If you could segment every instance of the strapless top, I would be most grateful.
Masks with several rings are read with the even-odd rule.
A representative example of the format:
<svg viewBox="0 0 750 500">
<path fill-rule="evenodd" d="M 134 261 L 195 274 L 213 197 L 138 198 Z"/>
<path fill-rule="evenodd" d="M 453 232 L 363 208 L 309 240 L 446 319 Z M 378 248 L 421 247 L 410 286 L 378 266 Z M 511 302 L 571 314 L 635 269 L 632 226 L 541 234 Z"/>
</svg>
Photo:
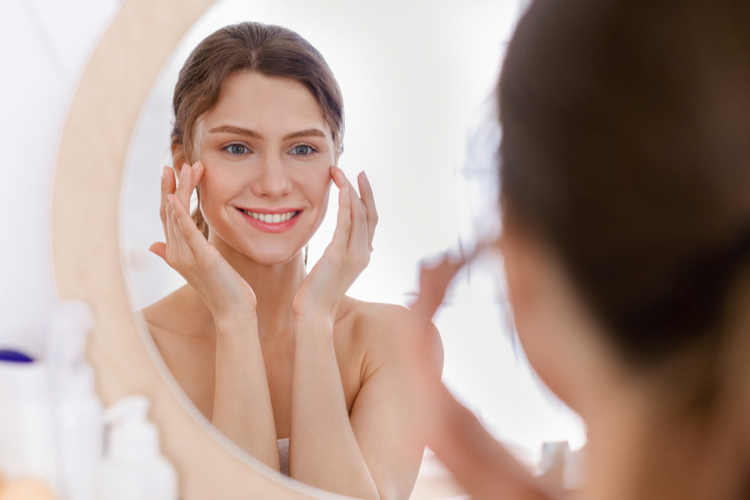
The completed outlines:
<svg viewBox="0 0 750 500">
<path fill-rule="evenodd" d="M 289 438 L 286 438 L 277 440 L 279 453 L 280 465 L 280 472 L 285 475 L 289 477 Z"/>
</svg>

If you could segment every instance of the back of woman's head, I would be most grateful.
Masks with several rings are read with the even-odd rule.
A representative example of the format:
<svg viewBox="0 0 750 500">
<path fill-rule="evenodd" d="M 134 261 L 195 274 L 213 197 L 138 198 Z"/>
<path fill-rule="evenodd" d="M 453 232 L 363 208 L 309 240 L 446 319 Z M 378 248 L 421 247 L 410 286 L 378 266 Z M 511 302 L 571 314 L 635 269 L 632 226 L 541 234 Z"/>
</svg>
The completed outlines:
<svg viewBox="0 0 750 500">
<path fill-rule="evenodd" d="M 717 342 L 726 296 L 742 266 L 750 261 L 750 2 L 741 0 L 536 0 L 519 24 L 505 60 L 498 93 L 503 140 L 501 148 L 501 201 L 504 211 L 557 254 L 576 289 L 628 361 L 649 365 L 698 342 Z"/>
<path fill-rule="evenodd" d="M 324 119 L 331 129 L 336 159 L 342 150 L 344 127 L 344 111 L 342 94 L 333 74 L 322 55 L 308 42 L 295 32 L 280 26 L 249 22 L 223 27 L 205 38 L 193 51 L 180 71 L 173 98 L 174 123 L 171 138 L 173 150 L 177 149 L 184 157 L 179 159 L 191 163 L 197 160 L 194 141 L 195 126 L 198 118 L 213 107 L 219 99 L 223 83 L 230 76 L 241 71 L 252 71 L 267 76 L 293 79 L 305 85 L 317 100 Z M 208 229 L 199 210 L 192 213 L 196 223 L 207 237 Z"/>
</svg>

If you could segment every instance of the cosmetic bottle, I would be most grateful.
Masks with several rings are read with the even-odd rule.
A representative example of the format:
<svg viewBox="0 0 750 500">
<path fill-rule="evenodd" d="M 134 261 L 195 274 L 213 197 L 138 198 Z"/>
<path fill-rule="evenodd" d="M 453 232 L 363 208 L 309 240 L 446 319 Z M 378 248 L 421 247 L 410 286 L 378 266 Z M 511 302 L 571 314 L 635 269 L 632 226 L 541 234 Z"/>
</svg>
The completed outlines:
<svg viewBox="0 0 750 500">
<path fill-rule="evenodd" d="M 52 395 L 54 429 L 56 434 L 59 483 L 58 493 L 62 500 L 95 500 L 96 481 L 103 451 L 103 412 L 101 404 L 95 393 L 93 373 L 85 361 L 84 354 L 86 335 L 93 323 L 88 307 L 81 302 L 69 301 L 60 305 L 54 315 L 47 335 L 46 360 L 49 370 Z"/>
<path fill-rule="evenodd" d="M 105 412 L 105 420 L 107 424 L 107 449 L 100 470 L 97 500 L 177 500 L 177 480 L 175 471 L 169 462 L 160 454 L 157 428 L 147 420 L 148 400 L 141 396 L 130 396 L 115 404 Z"/>
<path fill-rule="evenodd" d="M 56 458 L 56 447 L 48 369 L 47 365 L 19 351 L 12 349 L 4 349 L 0 358 L 0 438 L 0 468 L 9 482 L 20 476 L 34 476 L 58 489 L 58 472 Z"/>
</svg>

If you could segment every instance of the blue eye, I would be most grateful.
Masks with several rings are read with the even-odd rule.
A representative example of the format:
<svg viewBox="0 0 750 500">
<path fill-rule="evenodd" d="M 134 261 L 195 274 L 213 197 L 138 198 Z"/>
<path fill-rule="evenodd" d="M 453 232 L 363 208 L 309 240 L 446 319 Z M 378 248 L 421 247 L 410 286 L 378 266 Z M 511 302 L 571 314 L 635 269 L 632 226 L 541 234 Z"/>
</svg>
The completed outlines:
<svg viewBox="0 0 750 500">
<path fill-rule="evenodd" d="M 241 144 L 232 144 L 223 149 L 234 155 L 242 155 L 247 153 L 251 151 L 245 146 Z"/>
<path fill-rule="evenodd" d="M 295 155 L 305 156 L 313 153 L 314 151 L 312 147 L 308 145 L 297 145 L 292 149 L 291 153 Z"/>
</svg>

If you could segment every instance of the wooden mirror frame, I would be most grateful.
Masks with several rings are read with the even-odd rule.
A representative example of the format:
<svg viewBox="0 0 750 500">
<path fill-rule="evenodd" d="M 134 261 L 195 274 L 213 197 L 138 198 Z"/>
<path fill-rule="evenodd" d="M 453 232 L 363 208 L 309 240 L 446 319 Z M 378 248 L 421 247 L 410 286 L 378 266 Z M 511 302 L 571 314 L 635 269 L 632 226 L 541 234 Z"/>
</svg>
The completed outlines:
<svg viewBox="0 0 750 500">
<path fill-rule="evenodd" d="M 268 498 L 280 499 L 343 498 L 283 477 L 242 452 L 203 419 L 195 418 L 172 390 L 155 365 L 139 332 L 137 320 L 132 313 L 121 263 L 119 239 L 119 207 L 123 172 L 130 142 L 141 108 L 159 71 L 183 36 L 214 0 L 127 0 L 122 6 L 96 48 L 82 76 L 67 116 L 60 143 L 53 185 L 51 223 L 54 276 L 59 300 L 78 299 L 90 305 L 95 323 L 88 340 L 87 357 L 95 372 L 97 391 L 105 407 L 128 395 L 141 393 L 151 401 L 149 417 L 159 428 L 162 452 L 175 465 L 179 478 L 180 498 L 184 500 Z"/>
</svg>

